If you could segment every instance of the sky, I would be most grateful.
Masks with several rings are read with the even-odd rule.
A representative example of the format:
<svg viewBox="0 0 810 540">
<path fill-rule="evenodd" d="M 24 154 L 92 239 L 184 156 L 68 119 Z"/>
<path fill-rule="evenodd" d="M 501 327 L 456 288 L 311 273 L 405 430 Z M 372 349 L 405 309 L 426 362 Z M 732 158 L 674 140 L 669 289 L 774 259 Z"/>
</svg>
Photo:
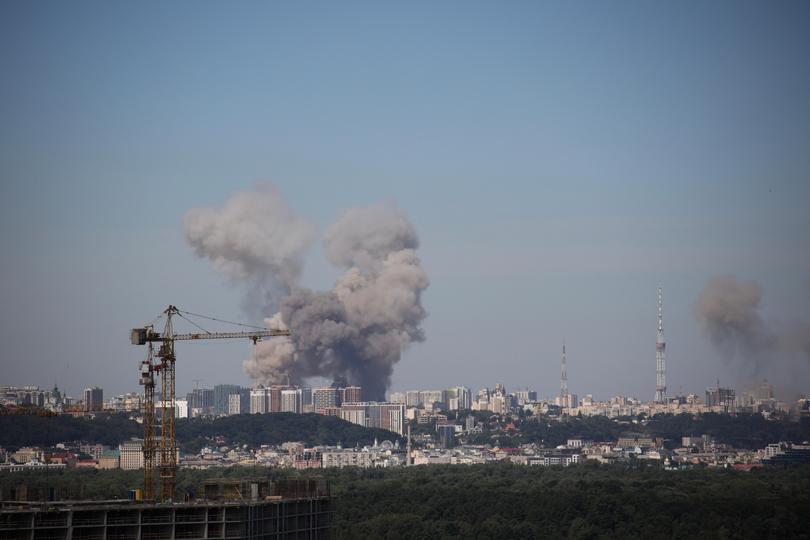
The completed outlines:
<svg viewBox="0 0 810 540">
<path fill-rule="evenodd" d="M 431 281 L 424 296 L 426 340 L 406 350 L 392 377 L 394 390 L 460 385 L 536 389 L 541 397 L 558 394 L 561 344 L 567 345 L 569 388 L 602 399 L 620 393 L 651 400 L 655 387 L 656 286 L 663 284 L 669 391 L 701 393 L 716 381 L 738 386 L 765 376 L 786 392 L 810 391 L 810 362 L 797 358 L 754 372 L 714 348 L 695 316 L 696 301 L 707 281 L 721 274 L 759 283 L 762 293 L 761 315 L 772 326 L 810 320 L 810 32 L 810 4 L 803 2 L 344 2 L 1 2 L 0 6 L 0 384 L 55 384 L 77 396 L 86 385 L 101 385 L 107 395 L 137 390 L 137 366 L 146 351 L 129 344 L 128 329 L 148 323 L 169 304 L 214 317 L 256 323 L 241 310 L 243 292 L 195 255 L 183 238 L 182 217 L 191 208 L 221 206 L 234 193 L 268 181 L 276 185 L 294 210 L 324 230 L 344 209 L 391 201 L 406 213 L 420 235 L 419 255 Z M 248 343 L 178 344 L 178 391 L 221 383 L 250 384 L 243 369 Z M 317 241 L 308 254 L 302 285 L 329 290 L 338 275 Z"/>
</svg>

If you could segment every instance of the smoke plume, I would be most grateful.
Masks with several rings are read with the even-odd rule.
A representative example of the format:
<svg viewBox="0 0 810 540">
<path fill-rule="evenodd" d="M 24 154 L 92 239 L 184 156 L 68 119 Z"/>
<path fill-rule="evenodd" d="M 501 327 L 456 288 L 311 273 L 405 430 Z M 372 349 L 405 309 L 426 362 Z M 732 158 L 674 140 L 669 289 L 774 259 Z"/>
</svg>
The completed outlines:
<svg viewBox="0 0 810 540">
<path fill-rule="evenodd" d="M 403 213 L 391 205 L 375 205 L 367 208 L 348 210 L 325 234 L 325 248 L 330 261 L 347 269 L 331 291 L 319 292 L 299 288 L 282 300 L 279 313 L 267 322 L 272 327 L 285 327 L 291 329 L 292 337 L 280 340 L 271 340 L 258 344 L 245 366 L 249 376 L 266 383 L 290 381 L 297 382 L 310 377 L 345 378 L 349 383 L 362 386 L 366 399 L 383 399 L 395 365 L 399 360 L 402 351 L 412 343 L 425 340 L 420 324 L 427 314 L 421 304 L 421 295 L 430 283 L 415 252 L 419 238 Z"/>
<path fill-rule="evenodd" d="M 697 302 L 696 313 L 712 341 L 724 354 L 729 359 L 742 359 L 748 363 L 755 373 L 759 373 L 776 342 L 774 335 L 767 327 L 759 313 L 759 308 L 762 296 L 760 286 L 755 282 L 744 283 L 729 275 L 711 279 L 704 288 Z"/>
<path fill-rule="evenodd" d="M 275 311 L 281 298 L 297 286 L 302 271 L 304 255 L 314 239 L 315 229 L 311 223 L 296 216 L 273 185 L 266 184 L 251 192 L 239 192 L 228 200 L 223 208 L 191 208 L 183 218 L 185 238 L 198 256 L 208 258 L 216 271 L 226 276 L 232 283 L 247 286 L 248 290 L 244 305 L 246 311 L 252 315 L 267 315 Z"/>
<path fill-rule="evenodd" d="M 264 320 L 270 328 L 291 329 L 291 337 L 269 339 L 257 344 L 245 365 L 246 372 L 261 383 L 300 383 L 311 377 L 341 379 L 362 387 L 366 399 L 383 399 L 394 368 L 405 347 L 425 339 L 420 324 L 426 316 L 420 296 L 430 283 L 415 252 L 419 244 L 416 232 L 404 213 L 389 203 L 347 210 L 325 233 L 324 245 L 329 261 L 345 271 L 331 291 L 315 291 L 298 287 L 305 252 L 311 243 L 314 229 L 308 222 L 295 216 L 275 188 L 267 186 L 258 191 L 238 193 L 220 209 L 191 209 L 184 218 L 186 239 L 199 256 L 208 258 L 216 270 L 224 274 L 234 283 L 248 286 L 248 305 L 251 313 L 276 314 Z"/>
</svg>

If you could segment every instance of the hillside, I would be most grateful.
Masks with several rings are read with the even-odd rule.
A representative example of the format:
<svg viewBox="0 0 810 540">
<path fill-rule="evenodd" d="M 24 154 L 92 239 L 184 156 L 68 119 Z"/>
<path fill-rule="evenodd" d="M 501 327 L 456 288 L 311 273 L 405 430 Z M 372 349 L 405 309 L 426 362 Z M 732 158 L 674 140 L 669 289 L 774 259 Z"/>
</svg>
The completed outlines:
<svg viewBox="0 0 810 540">
<path fill-rule="evenodd" d="M 279 444 L 286 441 L 302 441 L 309 445 L 325 444 L 333 445 L 339 442 L 346 446 L 371 444 L 375 440 L 396 440 L 397 434 L 385 430 L 364 428 L 337 418 L 313 414 L 271 413 L 272 414 L 231 416 L 214 419 L 182 419 L 177 421 L 176 428 L 178 443 L 184 452 L 195 452 L 215 438 L 222 436 L 229 445 L 242 445 Z M 96 442 L 108 445 L 115 445 L 132 437 L 142 437 L 142 426 L 123 415 L 101 415 L 92 419 L 76 418 L 69 416 L 42 417 L 30 415 L 0 416 L 0 446 L 13 449 L 25 446 L 51 446 L 60 442 L 79 441 Z"/>
</svg>

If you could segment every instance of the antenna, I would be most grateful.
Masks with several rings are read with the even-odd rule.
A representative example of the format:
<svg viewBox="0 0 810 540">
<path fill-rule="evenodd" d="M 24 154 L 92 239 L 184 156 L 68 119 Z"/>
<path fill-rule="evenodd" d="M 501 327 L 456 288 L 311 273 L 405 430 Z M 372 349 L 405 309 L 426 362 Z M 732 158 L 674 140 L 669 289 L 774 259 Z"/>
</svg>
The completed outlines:
<svg viewBox="0 0 810 540">
<path fill-rule="evenodd" d="M 560 402 L 562 407 L 569 406 L 568 401 L 569 401 L 568 397 L 567 370 L 566 353 L 565 340 L 563 340 L 562 356 L 561 361 L 561 379 Z"/>
<path fill-rule="evenodd" d="M 665 343 L 663 326 L 662 305 L 662 288 L 660 282 L 657 289 L 658 309 L 658 320 L 656 346 L 656 384 L 655 401 L 659 403 L 665 402 L 666 396 L 666 376 Z"/>
</svg>

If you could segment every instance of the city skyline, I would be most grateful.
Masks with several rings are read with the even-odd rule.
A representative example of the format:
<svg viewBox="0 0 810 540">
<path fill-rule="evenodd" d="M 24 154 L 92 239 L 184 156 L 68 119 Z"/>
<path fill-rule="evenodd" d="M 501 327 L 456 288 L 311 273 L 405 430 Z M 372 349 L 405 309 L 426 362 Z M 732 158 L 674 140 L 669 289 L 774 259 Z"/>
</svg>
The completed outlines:
<svg viewBox="0 0 810 540">
<path fill-rule="evenodd" d="M 398 325 L 413 332 L 399 362 L 388 354 L 392 387 L 505 384 L 530 386 L 551 397 L 559 390 L 559 349 L 566 337 L 570 392 L 608 396 L 622 392 L 647 400 L 655 386 L 655 288 L 660 281 L 666 292 L 666 385 L 669 394 L 700 389 L 718 378 L 738 388 L 765 377 L 787 396 L 807 391 L 810 367 L 806 352 L 810 290 L 810 182 L 810 130 L 807 5 L 646 5 L 521 5 L 509 10 L 483 3 L 437 6 L 321 5 L 316 13 L 302 7 L 248 3 L 239 8 L 201 4 L 190 19 L 187 5 L 152 6 L 7 2 L 0 7 L 0 61 L 7 71 L 0 98 L 4 124 L 0 134 L 0 295 L 0 333 L 4 384 L 57 383 L 75 396 L 89 383 L 116 395 L 134 389 L 144 352 L 127 341 L 129 329 L 148 323 L 166 304 L 255 325 L 276 312 L 270 301 L 257 312 L 245 308 L 248 286 L 203 257 L 183 224 L 188 212 L 223 209 L 233 197 L 273 184 L 294 216 L 303 220 L 299 276 L 285 285 L 328 292 L 357 260 L 335 257 L 326 234 L 350 210 L 389 204 L 413 227 L 405 249 L 416 247 L 424 277 L 417 324 Z M 243 363 L 251 357 L 248 344 L 178 344 L 177 391 L 188 392 L 196 379 L 250 385 Z M 744 325 L 723 328 L 723 295 L 733 295 Z M 310 357 L 312 371 L 332 364 Z"/>
</svg>

